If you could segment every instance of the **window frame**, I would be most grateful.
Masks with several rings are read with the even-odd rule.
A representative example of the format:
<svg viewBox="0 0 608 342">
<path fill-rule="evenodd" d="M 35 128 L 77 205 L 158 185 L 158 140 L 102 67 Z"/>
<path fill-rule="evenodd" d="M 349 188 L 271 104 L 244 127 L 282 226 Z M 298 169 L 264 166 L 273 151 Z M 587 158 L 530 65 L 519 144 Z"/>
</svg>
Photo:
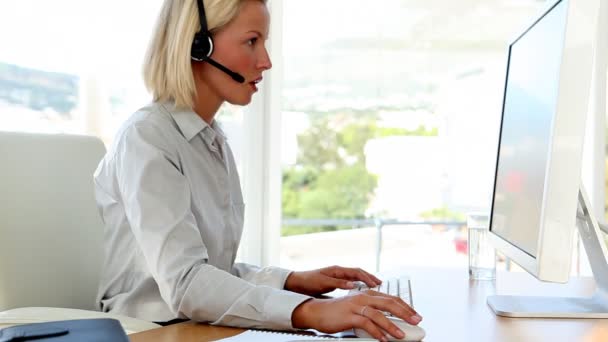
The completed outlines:
<svg viewBox="0 0 608 342">
<path fill-rule="evenodd" d="M 272 69 L 265 73 L 264 81 L 249 106 L 244 109 L 244 135 L 242 184 L 244 200 L 246 204 L 244 232 L 241 241 L 239 256 L 240 261 L 262 266 L 278 265 L 280 260 L 280 234 L 282 215 L 281 188 L 282 184 L 281 151 L 281 94 L 283 73 L 282 50 L 282 1 L 278 0 L 268 2 L 270 17 L 270 33 L 267 46 L 273 65 Z"/>
</svg>

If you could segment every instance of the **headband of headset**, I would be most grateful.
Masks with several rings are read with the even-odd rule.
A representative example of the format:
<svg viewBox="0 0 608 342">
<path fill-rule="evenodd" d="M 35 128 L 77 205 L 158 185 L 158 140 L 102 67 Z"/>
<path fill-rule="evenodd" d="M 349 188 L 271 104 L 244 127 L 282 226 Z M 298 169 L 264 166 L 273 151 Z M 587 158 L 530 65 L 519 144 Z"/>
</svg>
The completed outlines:
<svg viewBox="0 0 608 342">
<path fill-rule="evenodd" d="M 191 58 L 196 61 L 204 61 L 208 59 L 211 55 L 213 51 L 213 40 L 210 33 L 208 29 L 206 18 L 204 5 L 202 0 L 197 0 L 199 16 L 200 23 L 201 27 L 200 31 L 196 33 L 192 44 L 191 53 Z"/>
</svg>

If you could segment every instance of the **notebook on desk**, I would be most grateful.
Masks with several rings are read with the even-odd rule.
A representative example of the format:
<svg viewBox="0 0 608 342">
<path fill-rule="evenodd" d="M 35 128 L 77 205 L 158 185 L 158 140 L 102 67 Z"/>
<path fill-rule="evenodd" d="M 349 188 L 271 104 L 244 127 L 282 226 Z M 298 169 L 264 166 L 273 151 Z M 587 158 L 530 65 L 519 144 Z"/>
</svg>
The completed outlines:
<svg viewBox="0 0 608 342">
<path fill-rule="evenodd" d="M 310 336 L 301 334 L 256 330 L 247 330 L 247 331 L 229 338 L 218 340 L 224 342 L 254 342 L 258 341 L 271 342 L 287 342 L 299 340 L 308 340 L 312 341 L 319 340 L 328 340 L 331 338 L 325 337 Z"/>
<path fill-rule="evenodd" d="M 328 341 L 356 341 L 360 342 L 373 341 L 377 340 L 372 340 L 357 338 L 337 338 L 318 336 L 313 336 L 301 334 L 256 330 L 247 330 L 247 331 L 229 338 L 217 340 L 223 342 L 259 342 L 296 342 Z"/>
</svg>

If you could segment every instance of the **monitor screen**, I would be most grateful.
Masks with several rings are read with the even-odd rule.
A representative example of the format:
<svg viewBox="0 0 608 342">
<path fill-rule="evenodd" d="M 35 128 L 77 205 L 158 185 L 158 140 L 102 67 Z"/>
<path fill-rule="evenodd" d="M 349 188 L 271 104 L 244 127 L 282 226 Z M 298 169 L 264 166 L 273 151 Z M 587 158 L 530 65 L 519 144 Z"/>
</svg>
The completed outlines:
<svg viewBox="0 0 608 342">
<path fill-rule="evenodd" d="M 492 203 L 491 231 L 531 256 L 536 257 L 541 220 L 543 197 L 545 188 L 549 151 L 551 144 L 553 122 L 557 103 L 560 67 L 564 42 L 565 21 L 567 16 L 567 7 L 565 1 L 560 1 L 511 45 L 509 51 L 507 75 L 502 115 L 495 184 Z"/>
</svg>

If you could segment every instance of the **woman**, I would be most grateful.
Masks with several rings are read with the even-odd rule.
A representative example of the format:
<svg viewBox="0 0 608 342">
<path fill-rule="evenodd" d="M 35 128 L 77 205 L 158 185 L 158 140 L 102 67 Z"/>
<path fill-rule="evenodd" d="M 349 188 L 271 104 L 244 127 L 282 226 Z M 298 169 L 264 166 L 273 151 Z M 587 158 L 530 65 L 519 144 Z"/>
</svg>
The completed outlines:
<svg viewBox="0 0 608 342">
<path fill-rule="evenodd" d="M 163 323 L 186 319 L 232 326 L 278 329 L 311 328 L 330 333 L 357 327 L 362 328 L 378 339 L 384 339 L 382 329 L 397 337 L 403 334 L 379 311 L 388 311 L 415 325 L 422 319 L 400 299 L 371 291 L 336 299 L 314 298 L 337 288 L 348 289 L 353 287 L 353 281 L 362 281 L 372 288 L 381 281 L 363 270 L 335 266 L 306 272 L 295 272 L 273 267 L 262 268 L 234 262 L 243 227 L 244 206 L 233 154 L 214 116 L 223 101 L 244 106 L 250 102 L 264 71 L 272 67 L 265 45 L 269 28 L 269 12 L 263 0 L 209 0 L 204 2 L 193 0 L 165 0 L 157 28 L 150 45 L 144 68 L 145 81 L 155 101 L 132 115 L 119 130 L 112 146 L 95 173 L 96 200 L 105 224 L 106 257 L 98 297 L 100 310 Z"/>
</svg>

